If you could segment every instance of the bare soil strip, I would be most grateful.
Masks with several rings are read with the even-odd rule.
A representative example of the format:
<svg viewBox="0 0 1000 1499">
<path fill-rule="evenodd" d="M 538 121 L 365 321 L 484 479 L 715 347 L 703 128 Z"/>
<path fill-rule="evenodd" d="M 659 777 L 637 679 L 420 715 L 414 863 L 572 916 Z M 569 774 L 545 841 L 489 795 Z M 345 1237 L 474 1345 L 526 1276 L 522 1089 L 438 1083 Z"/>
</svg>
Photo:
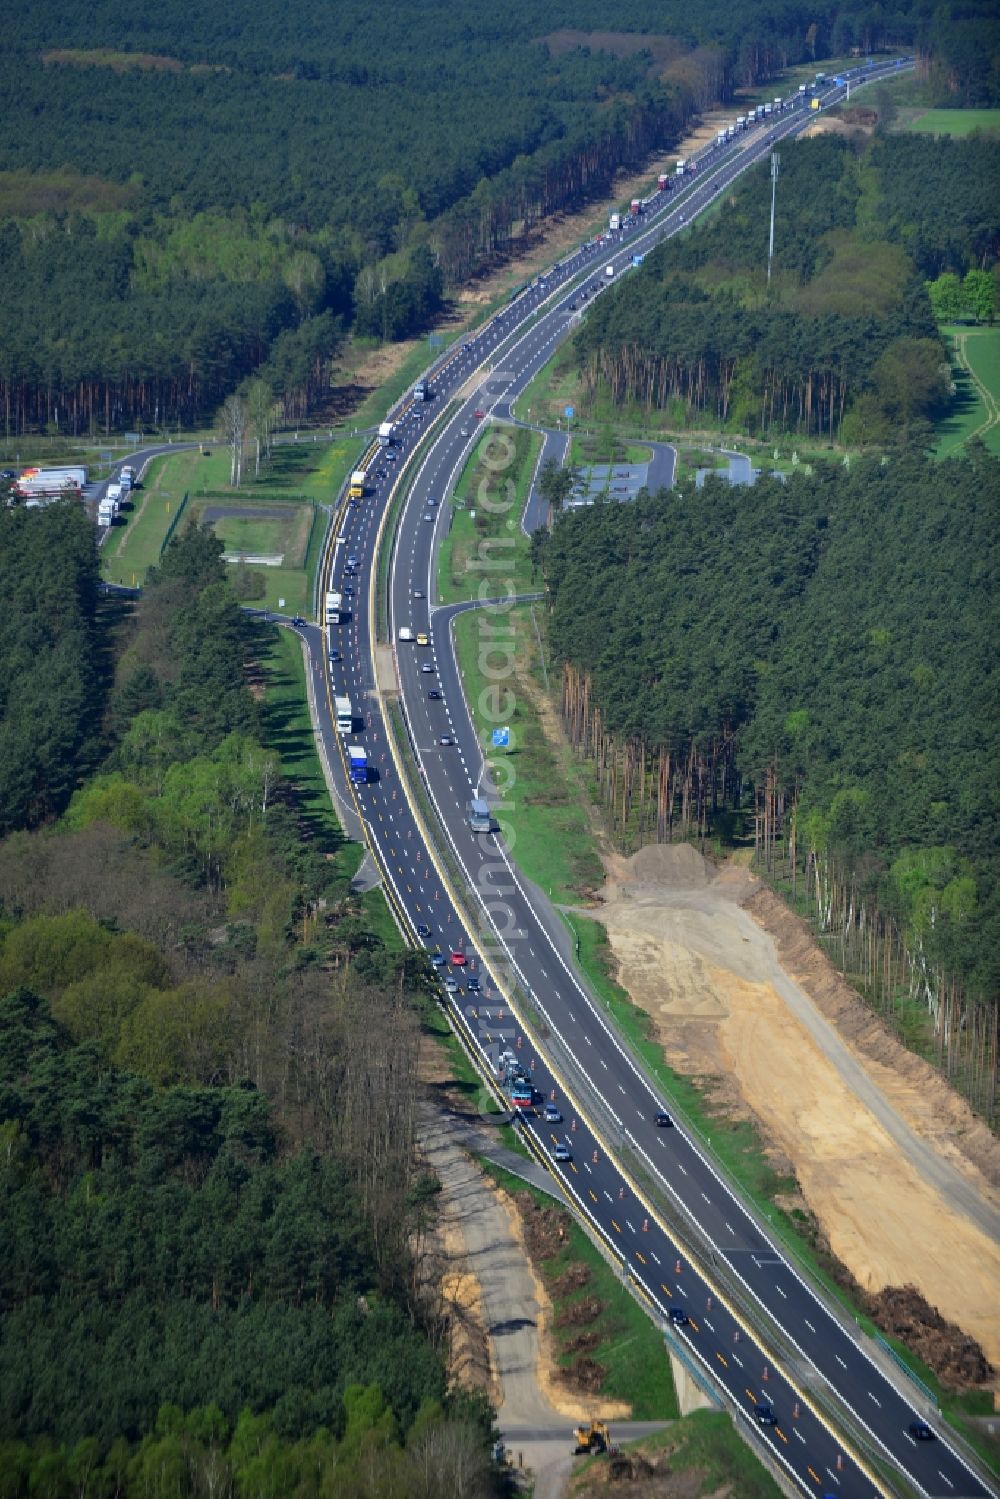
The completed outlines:
<svg viewBox="0 0 1000 1499">
<path fill-rule="evenodd" d="M 673 1067 L 707 1081 L 731 1112 L 753 1116 L 781 1168 L 791 1168 L 833 1254 L 868 1292 L 912 1285 L 950 1321 L 978 1340 L 995 1369 L 1000 1367 L 1000 1246 L 996 1234 L 998 1145 L 932 1069 L 893 1043 L 856 997 L 844 996 L 804 926 L 742 869 L 729 865 L 717 876 L 690 846 L 642 849 L 632 860 L 613 858 L 599 916 L 609 933 L 623 987 L 650 1014 Z"/>
</svg>

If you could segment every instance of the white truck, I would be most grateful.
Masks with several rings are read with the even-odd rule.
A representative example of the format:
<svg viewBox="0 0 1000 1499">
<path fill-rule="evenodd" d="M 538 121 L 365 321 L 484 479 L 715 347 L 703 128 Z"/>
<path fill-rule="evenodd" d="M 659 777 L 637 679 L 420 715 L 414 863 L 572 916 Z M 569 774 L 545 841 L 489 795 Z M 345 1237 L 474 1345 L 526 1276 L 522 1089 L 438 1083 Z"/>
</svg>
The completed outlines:
<svg viewBox="0 0 1000 1499">
<path fill-rule="evenodd" d="M 620 230 L 621 226 L 621 214 L 616 212 L 610 215 L 609 224 L 610 231 L 616 232 Z"/>
<path fill-rule="evenodd" d="M 51 469 L 31 468 L 24 470 L 14 484 L 14 492 L 21 498 L 40 498 L 45 496 L 78 498 L 88 479 L 88 470 L 83 467 L 64 467 Z"/>
<path fill-rule="evenodd" d="M 113 525 L 118 512 L 118 504 L 112 499 L 105 497 L 99 502 L 97 519 L 100 526 L 109 528 Z"/>
<path fill-rule="evenodd" d="M 354 721 L 353 708 L 349 697 L 337 695 L 334 700 L 337 729 L 342 736 L 346 736 L 352 733 L 354 728 Z"/>
<path fill-rule="evenodd" d="M 467 805 L 466 820 L 470 830 L 476 833 L 490 833 L 494 827 L 488 801 L 478 797 L 470 800 Z"/>
<path fill-rule="evenodd" d="M 613 278 L 615 274 L 615 269 L 613 264 L 608 264 L 605 268 L 605 277 L 609 279 Z"/>
<path fill-rule="evenodd" d="M 386 421 L 380 424 L 378 431 L 378 436 L 381 443 L 389 445 L 392 443 L 394 431 L 394 423 L 391 421 Z"/>
<path fill-rule="evenodd" d="M 341 592 L 332 589 L 326 592 L 325 609 L 326 624 L 340 625 L 343 621 L 343 604 Z"/>
<path fill-rule="evenodd" d="M 676 167 L 676 176 L 680 177 L 684 176 L 686 169 L 686 159 L 678 159 Z"/>
</svg>

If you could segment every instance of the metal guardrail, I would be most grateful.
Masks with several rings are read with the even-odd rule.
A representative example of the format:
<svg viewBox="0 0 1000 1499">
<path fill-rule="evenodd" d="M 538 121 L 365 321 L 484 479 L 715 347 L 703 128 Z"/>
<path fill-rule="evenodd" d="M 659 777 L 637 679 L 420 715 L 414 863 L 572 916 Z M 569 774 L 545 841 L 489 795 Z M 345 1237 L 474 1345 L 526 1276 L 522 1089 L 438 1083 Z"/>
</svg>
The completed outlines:
<svg viewBox="0 0 1000 1499">
<path fill-rule="evenodd" d="M 939 1409 L 938 1397 L 931 1389 L 902 1358 L 886 1339 L 876 1332 L 872 1338 L 888 1356 L 892 1359 L 894 1363 L 919 1389 L 935 1410 Z"/>
<path fill-rule="evenodd" d="M 640 1188 L 701 1278 L 729 1300 L 753 1335 L 774 1361 L 794 1370 L 800 1381 L 803 1355 L 762 1304 L 754 1298 L 725 1259 L 717 1253 L 684 1205 L 669 1196 L 626 1140 L 616 1117 L 559 1034 L 551 1030 L 500 947 L 491 944 L 488 962 L 502 982 L 522 1022 L 544 1046 L 553 1065 L 570 1081 L 581 1109 L 614 1146 L 621 1170 Z M 808 1384 L 810 1400 L 886 1485 L 887 1491 L 901 1499 L 918 1499 L 919 1492 L 891 1462 L 818 1370 Z M 410 789 L 419 805 L 424 826 L 468 916 L 478 911 L 478 893 L 471 889 L 419 777 L 410 777 Z M 607 1260 L 617 1266 L 624 1283 L 649 1314 L 653 1316 L 646 1291 L 635 1282 L 632 1267 L 575 1211 L 574 1215 Z M 419 763 L 403 700 L 386 708 L 401 757 L 409 767 Z"/>
<path fill-rule="evenodd" d="M 718 1256 L 690 1215 L 685 1215 L 654 1180 L 642 1160 L 627 1147 L 618 1124 L 561 1039 L 552 1033 L 502 952 L 493 947 L 489 960 L 493 969 L 501 971 L 510 998 L 553 1054 L 564 1074 L 572 1077 L 579 1096 L 586 1097 L 591 1117 L 600 1121 L 605 1133 L 620 1143 L 620 1153 L 631 1177 L 636 1180 L 707 1281 L 721 1285 L 763 1345 L 778 1349 L 790 1365 L 802 1364 L 802 1356 L 787 1335 L 752 1296 L 725 1261 Z M 819 1372 L 810 1384 L 810 1396 L 898 1495 L 917 1494 L 907 1476 L 890 1464 Z M 470 889 L 422 783 L 411 778 L 411 787 L 423 810 L 423 820 L 444 866 L 470 915 L 478 911 L 478 893 Z M 412 766 L 418 758 L 404 703 L 389 706 L 387 719 L 404 760 Z M 691 1131 L 706 1148 L 730 1189 L 734 1191 L 766 1238 L 774 1232 L 772 1223 L 765 1228 L 753 1203 L 748 1204 L 706 1136 L 693 1126 Z M 936 1407 L 936 1398 L 882 1338 L 875 1340 Z M 855 1321 L 840 1304 L 823 1295 L 824 1306 L 845 1326 Z M 477 1050 L 463 1038 L 464 1048 L 485 1080 L 487 1074 Z M 649 1304 L 624 1266 L 623 1280 L 637 1299 Z M 618 1263 L 605 1243 L 584 1227 L 610 1263 Z M 777 1239 L 783 1250 L 798 1259 L 797 1249 L 778 1234 Z M 813 1285 L 811 1269 L 800 1261 L 801 1267 Z M 633 1058 L 648 1076 L 648 1070 L 638 1058 Z M 663 1092 L 660 1079 L 650 1079 Z M 969 1458 L 980 1466 L 970 1449 Z M 397 543 L 393 528 L 392 550 Z"/>
</svg>

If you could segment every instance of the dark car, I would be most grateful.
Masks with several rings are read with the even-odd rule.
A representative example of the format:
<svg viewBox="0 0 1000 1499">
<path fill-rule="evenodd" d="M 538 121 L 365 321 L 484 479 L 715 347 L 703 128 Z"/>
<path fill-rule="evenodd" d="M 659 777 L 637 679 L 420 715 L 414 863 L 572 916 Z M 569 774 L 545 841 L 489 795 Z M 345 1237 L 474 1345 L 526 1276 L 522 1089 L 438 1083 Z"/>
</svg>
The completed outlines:
<svg viewBox="0 0 1000 1499">
<path fill-rule="evenodd" d="M 429 700 L 441 700 L 442 695 L 439 689 L 430 689 L 427 695 Z"/>
<path fill-rule="evenodd" d="M 673 1122 L 672 1118 L 668 1112 L 664 1110 L 658 1110 L 655 1117 L 655 1122 L 658 1127 L 673 1127 Z"/>
<path fill-rule="evenodd" d="M 467 978 L 467 987 L 470 991 L 477 992 L 481 991 L 481 984 L 480 980 L 476 975 L 470 974 Z"/>
<path fill-rule="evenodd" d="M 306 620 L 302 617 L 297 615 L 292 618 L 291 623 L 294 627 L 300 628 L 305 626 Z"/>
<path fill-rule="evenodd" d="M 910 1435 L 915 1439 L 919 1441 L 931 1441 L 935 1439 L 935 1433 L 927 1422 L 918 1419 L 911 1422 L 908 1428 Z"/>
<path fill-rule="evenodd" d="M 334 649 L 329 652 L 329 659 L 331 663 L 336 664 L 340 663 L 342 660 L 342 656 L 339 650 Z"/>
<path fill-rule="evenodd" d="M 428 938 L 431 934 L 431 927 L 425 923 L 418 923 L 416 927 L 417 936 L 424 939 Z"/>
<path fill-rule="evenodd" d="M 682 1306 L 671 1306 L 668 1312 L 668 1316 L 672 1325 L 677 1326 L 686 1326 L 689 1321 L 688 1315 Z"/>
<path fill-rule="evenodd" d="M 755 1405 L 754 1410 L 754 1414 L 758 1422 L 764 1426 L 776 1426 L 777 1422 L 777 1418 L 769 1402 L 762 1402 Z"/>
<path fill-rule="evenodd" d="M 445 964 L 445 959 L 443 954 L 440 950 L 436 950 L 431 956 L 432 965 L 436 968 L 442 968 Z"/>
</svg>

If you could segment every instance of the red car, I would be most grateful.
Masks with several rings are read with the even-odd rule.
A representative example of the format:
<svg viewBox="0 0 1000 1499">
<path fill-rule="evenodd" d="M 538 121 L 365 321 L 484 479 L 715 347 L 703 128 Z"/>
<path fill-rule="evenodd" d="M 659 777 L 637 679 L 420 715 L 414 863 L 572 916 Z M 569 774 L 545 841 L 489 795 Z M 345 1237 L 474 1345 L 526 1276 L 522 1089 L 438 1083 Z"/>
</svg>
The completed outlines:
<svg viewBox="0 0 1000 1499">
<path fill-rule="evenodd" d="M 485 412 L 481 409 L 477 408 L 474 412 L 474 420 L 481 420 L 485 417 Z"/>
<path fill-rule="evenodd" d="M 467 965 L 467 958 L 465 953 L 454 948 L 450 953 L 450 959 L 452 966 L 461 967 Z"/>
</svg>

